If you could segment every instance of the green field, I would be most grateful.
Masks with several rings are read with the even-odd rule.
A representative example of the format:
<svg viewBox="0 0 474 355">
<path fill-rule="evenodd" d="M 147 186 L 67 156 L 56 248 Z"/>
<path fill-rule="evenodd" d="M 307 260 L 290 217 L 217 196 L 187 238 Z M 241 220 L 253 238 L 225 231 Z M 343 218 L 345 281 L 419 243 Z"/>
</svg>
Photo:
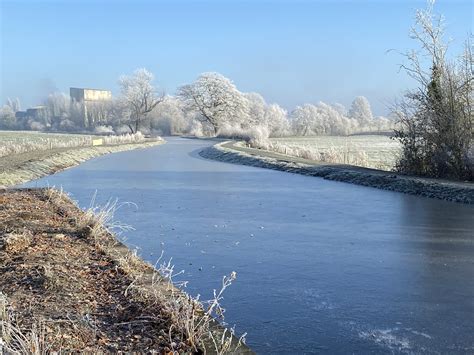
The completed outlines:
<svg viewBox="0 0 474 355">
<path fill-rule="evenodd" d="M 380 135 L 359 135 L 355 136 L 331 136 L 297 137 L 272 138 L 271 142 L 284 151 L 288 146 L 288 155 L 299 155 L 303 152 L 311 155 L 315 161 L 321 153 L 325 153 L 328 162 L 358 165 L 373 168 L 385 170 L 391 170 L 395 165 L 400 149 L 400 144 L 386 136 Z"/>
</svg>

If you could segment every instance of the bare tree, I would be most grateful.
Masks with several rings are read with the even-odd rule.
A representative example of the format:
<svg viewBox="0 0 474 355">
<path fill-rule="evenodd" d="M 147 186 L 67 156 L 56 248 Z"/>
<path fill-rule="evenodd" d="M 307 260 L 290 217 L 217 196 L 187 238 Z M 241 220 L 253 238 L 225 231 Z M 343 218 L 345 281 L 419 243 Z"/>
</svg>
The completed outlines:
<svg viewBox="0 0 474 355">
<path fill-rule="evenodd" d="M 5 104 L 11 108 L 13 112 L 17 112 L 20 111 L 21 107 L 19 98 L 11 99 L 12 98 L 7 98 L 7 103 Z"/>
<path fill-rule="evenodd" d="M 143 69 L 138 69 L 130 76 L 122 76 L 119 81 L 119 84 L 121 89 L 122 99 L 128 110 L 129 121 L 125 122 L 130 129 L 133 134 L 138 131 L 143 120 L 147 119 L 147 114 L 153 110 L 164 98 L 164 94 L 157 94 L 153 85 L 152 82 L 154 78 L 153 74 L 146 69 L 142 68 Z"/>
<path fill-rule="evenodd" d="M 0 128 L 5 129 L 12 129 L 16 128 L 17 122 L 15 117 L 15 113 L 12 108 L 9 104 L 7 104 L 0 107 Z"/>
<path fill-rule="evenodd" d="M 448 47 L 443 40 L 444 28 L 442 16 L 435 15 L 433 11 L 434 1 L 429 1 L 427 9 L 417 11 L 415 25 L 411 31 L 411 35 L 421 46 L 420 51 L 412 51 L 405 54 L 408 63 L 401 67 L 420 84 L 417 89 L 407 93 L 402 101 L 397 104 L 394 111 L 398 116 L 401 127 L 395 131 L 395 138 L 402 143 L 403 152 L 397 167 L 399 171 L 412 174 L 473 180 L 474 174 L 473 157 L 469 157 L 474 143 L 473 88 L 474 89 L 472 43 L 467 41 L 464 54 L 452 62 L 446 60 Z"/>
</svg>

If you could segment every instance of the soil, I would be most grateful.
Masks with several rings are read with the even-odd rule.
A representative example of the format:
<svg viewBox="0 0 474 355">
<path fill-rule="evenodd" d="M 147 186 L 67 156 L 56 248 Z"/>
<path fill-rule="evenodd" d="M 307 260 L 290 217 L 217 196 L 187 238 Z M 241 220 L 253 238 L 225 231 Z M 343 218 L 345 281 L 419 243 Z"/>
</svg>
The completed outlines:
<svg viewBox="0 0 474 355">
<path fill-rule="evenodd" d="M 180 341 L 179 334 L 174 334 L 171 320 L 159 305 L 147 298 L 127 297 L 127 289 L 136 278 L 124 270 L 117 261 L 94 242 L 87 228 L 79 228 L 76 222 L 82 211 L 67 198 L 63 198 L 59 204 L 46 189 L 0 190 L 0 292 L 5 295 L 17 326 L 28 333 L 34 324 L 39 324 L 49 351 L 73 352 L 78 351 L 101 352 L 142 352 L 169 353 L 173 341 L 174 351 L 189 352 L 189 347 Z M 144 263 L 138 266 L 144 272 L 152 267 Z"/>
</svg>

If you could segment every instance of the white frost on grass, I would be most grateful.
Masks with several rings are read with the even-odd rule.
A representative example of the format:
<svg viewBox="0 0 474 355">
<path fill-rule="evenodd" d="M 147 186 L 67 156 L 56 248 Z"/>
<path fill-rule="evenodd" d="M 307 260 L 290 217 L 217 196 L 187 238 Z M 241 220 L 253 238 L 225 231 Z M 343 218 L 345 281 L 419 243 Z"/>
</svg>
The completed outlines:
<svg viewBox="0 0 474 355">
<path fill-rule="evenodd" d="M 227 147 L 230 142 L 222 142 L 202 150 L 199 154 L 205 158 L 226 162 L 301 174 L 309 176 L 321 177 L 327 180 L 343 182 L 410 194 L 469 204 L 474 204 L 474 185 L 470 184 L 406 176 L 393 173 L 356 167 L 318 164 L 311 165 L 298 162 L 290 157 L 274 157 L 266 156 L 264 152 L 257 149 L 248 149 L 252 154 Z"/>
<path fill-rule="evenodd" d="M 252 146 L 255 148 L 263 149 L 291 156 L 323 162 L 353 165 L 383 170 L 389 171 L 393 169 L 400 151 L 400 144 L 386 136 L 380 135 L 361 135 L 357 136 L 326 136 L 272 138 L 263 142 L 260 142 L 260 146 Z"/>
<path fill-rule="evenodd" d="M 37 151 L 44 151 L 53 149 L 64 148 L 91 147 L 93 139 L 102 139 L 104 145 L 114 145 L 121 144 L 140 143 L 145 141 L 144 135 L 139 132 L 133 134 L 129 134 L 104 136 L 98 136 L 75 134 L 44 133 L 40 132 L 21 131 L 0 131 L 0 157 L 16 154 Z M 160 141 L 160 136 L 155 140 Z"/>
<path fill-rule="evenodd" d="M 9 155 L 41 150 L 46 150 L 56 148 L 67 148 L 87 146 L 91 146 L 92 142 L 93 136 L 89 135 L 69 134 L 46 133 L 27 131 L 0 131 L 0 157 Z"/>
</svg>

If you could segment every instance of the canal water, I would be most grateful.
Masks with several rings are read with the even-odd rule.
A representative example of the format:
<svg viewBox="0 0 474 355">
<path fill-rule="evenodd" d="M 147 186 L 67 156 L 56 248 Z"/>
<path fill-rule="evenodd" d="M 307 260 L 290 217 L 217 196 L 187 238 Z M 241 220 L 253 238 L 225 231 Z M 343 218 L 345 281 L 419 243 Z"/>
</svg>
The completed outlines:
<svg viewBox="0 0 474 355">
<path fill-rule="evenodd" d="M 222 276 L 236 270 L 237 279 L 224 295 L 226 321 L 239 333 L 248 332 L 247 343 L 259 354 L 360 353 L 474 353 L 474 206 L 458 204 L 282 172 L 205 160 L 197 154 L 213 142 L 169 137 L 167 144 L 149 149 L 118 153 L 97 158 L 69 170 L 32 182 L 28 186 L 62 186 L 83 207 L 89 207 L 93 195 L 97 191 L 96 203 L 103 204 L 110 199 L 135 203 L 122 206 L 116 213 L 116 219 L 133 226 L 135 230 L 126 233 L 126 243 L 136 248 L 146 260 L 154 263 L 163 251 L 165 260 L 171 258 L 177 270 L 185 270 L 177 279 L 189 281 L 187 291 L 204 299 L 209 298 L 214 288 L 219 288 Z"/>
</svg>

